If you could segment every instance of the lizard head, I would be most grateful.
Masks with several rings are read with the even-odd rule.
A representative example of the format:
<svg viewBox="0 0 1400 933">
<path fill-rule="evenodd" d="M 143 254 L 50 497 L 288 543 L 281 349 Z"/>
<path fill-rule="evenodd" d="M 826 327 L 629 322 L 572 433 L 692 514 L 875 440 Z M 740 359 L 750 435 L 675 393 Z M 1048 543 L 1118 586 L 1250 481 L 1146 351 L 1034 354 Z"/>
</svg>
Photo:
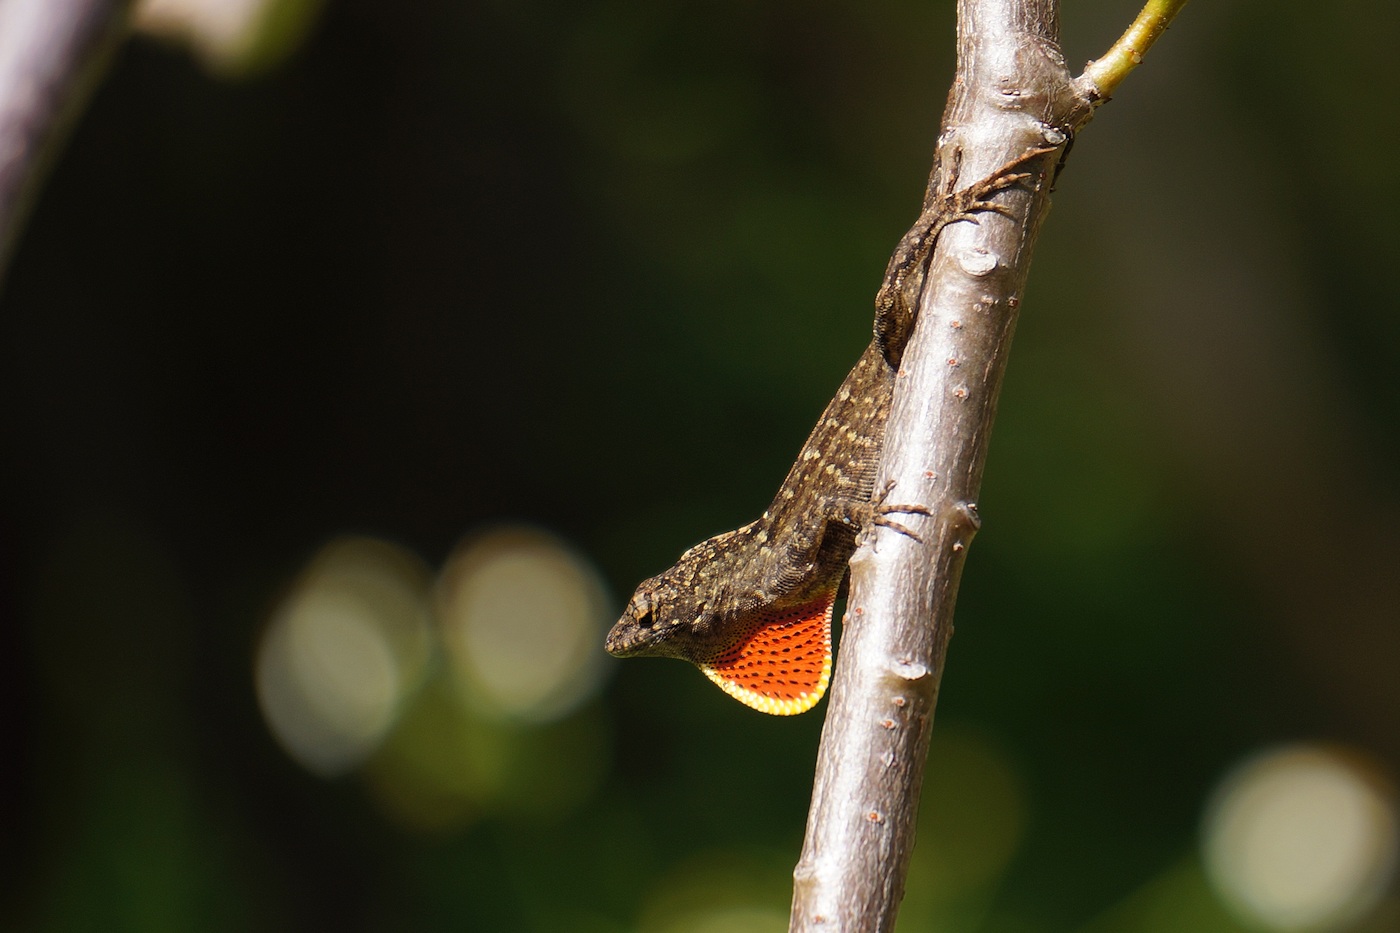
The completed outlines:
<svg viewBox="0 0 1400 933">
<path fill-rule="evenodd" d="M 619 657 L 673 657 L 696 663 L 713 653 L 716 639 L 724 639 L 724 632 L 716 632 L 717 623 L 724 613 L 716 610 L 725 601 L 722 591 L 725 581 L 714 579 L 706 557 L 713 557 L 711 541 L 685 552 L 677 564 L 665 572 L 640 583 L 622 616 L 608 634 L 605 646 L 608 652 Z"/>
<path fill-rule="evenodd" d="M 830 621 L 836 590 L 818 594 L 800 603 L 779 605 L 757 593 L 738 593 L 731 590 L 735 575 L 730 558 L 743 551 L 727 539 L 744 532 L 745 528 L 700 544 L 685 553 L 674 567 L 640 584 L 622 616 L 606 637 L 606 650 L 617 657 L 670 657 L 690 661 L 728 694 L 748 706 L 774 715 L 790 715 L 810 709 L 826 691 L 831 669 Z"/>
<path fill-rule="evenodd" d="M 672 568 L 639 584 L 624 613 L 606 638 L 606 650 L 617 657 L 674 657 L 700 664 L 700 659 L 713 653 L 715 640 L 727 637 L 721 620 L 732 612 L 737 601 L 731 593 L 732 581 L 740 577 L 738 571 L 748 559 L 745 545 L 754 526 L 750 525 L 711 538 L 685 551 Z"/>
</svg>

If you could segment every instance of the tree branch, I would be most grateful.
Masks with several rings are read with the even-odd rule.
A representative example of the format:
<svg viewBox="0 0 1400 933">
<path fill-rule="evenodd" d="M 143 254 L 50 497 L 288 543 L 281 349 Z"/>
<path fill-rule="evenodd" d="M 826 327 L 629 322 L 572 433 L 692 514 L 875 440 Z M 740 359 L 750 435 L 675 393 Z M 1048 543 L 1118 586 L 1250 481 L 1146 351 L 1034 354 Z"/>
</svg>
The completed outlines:
<svg viewBox="0 0 1400 933">
<path fill-rule="evenodd" d="M 44 160 L 55 150 L 55 140 L 78 107 L 114 40 L 121 35 L 129 0 L 0 0 L 0 279 L 35 190 Z"/>
<path fill-rule="evenodd" d="M 918 321 L 896 385 L 877 488 L 892 488 L 890 502 L 926 504 L 932 515 L 918 524 L 920 540 L 877 526 L 856 552 L 841 649 L 822 738 L 803 853 L 795 871 L 791 930 L 890 931 L 893 927 L 914 840 L 914 821 L 963 561 L 979 522 L 976 506 L 990 431 L 1035 238 L 1046 213 L 1053 161 L 1049 154 L 1024 168 L 1033 173 L 1021 189 L 998 196 L 1012 216 L 981 214 L 975 223 L 955 223 L 943 230 L 923 283 Z M 966 187 L 1035 148 L 1066 146 L 1183 4 L 1153 0 L 1092 79 L 1073 79 L 1059 49 L 1058 0 L 960 0 L 958 8 L 958 66 L 946 111 L 925 207 L 943 184 Z"/>
</svg>

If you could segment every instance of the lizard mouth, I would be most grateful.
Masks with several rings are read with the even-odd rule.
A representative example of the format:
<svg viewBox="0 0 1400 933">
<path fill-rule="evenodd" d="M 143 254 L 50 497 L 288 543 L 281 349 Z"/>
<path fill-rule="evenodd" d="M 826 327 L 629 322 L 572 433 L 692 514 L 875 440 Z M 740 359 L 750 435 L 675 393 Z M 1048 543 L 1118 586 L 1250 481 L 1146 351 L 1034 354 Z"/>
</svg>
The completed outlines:
<svg viewBox="0 0 1400 933">
<path fill-rule="evenodd" d="M 795 715 L 811 709 L 823 696 L 829 683 L 832 663 L 830 626 L 834 597 L 832 593 L 797 607 L 766 612 L 756 620 L 754 628 L 717 656 L 698 664 L 704 674 L 728 694 L 751 708 L 773 715 Z"/>
<path fill-rule="evenodd" d="M 667 654 L 659 646 L 663 645 L 676 628 L 655 626 L 653 616 L 649 612 L 639 617 L 630 613 L 625 615 L 611 629 L 605 639 L 604 648 L 610 654 L 618 658 Z"/>
<path fill-rule="evenodd" d="M 637 653 L 644 640 L 643 635 L 647 634 L 646 630 L 638 630 L 633 620 L 629 619 L 623 619 L 614 625 L 607 635 L 604 646 L 606 651 L 611 655 L 622 658 L 633 656 Z"/>
<path fill-rule="evenodd" d="M 651 653 L 647 649 L 665 638 L 663 630 L 668 626 L 658 626 L 654 602 L 647 588 L 647 584 L 642 585 L 627 606 L 621 618 L 613 626 L 606 637 L 604 645 L 606 652 L 617 657 L 630 657 Z"/>
</svg>

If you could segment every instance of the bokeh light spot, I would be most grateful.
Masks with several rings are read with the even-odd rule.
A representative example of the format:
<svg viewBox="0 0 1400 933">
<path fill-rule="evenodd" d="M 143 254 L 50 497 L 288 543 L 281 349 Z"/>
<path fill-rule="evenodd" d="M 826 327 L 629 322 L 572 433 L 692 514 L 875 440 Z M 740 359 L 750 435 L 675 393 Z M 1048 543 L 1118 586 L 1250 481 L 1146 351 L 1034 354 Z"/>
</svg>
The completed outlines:
<svg viewBox="0 0 1400 933">
<path fill-rule="evenodd" d="M 1359 756 L 1327 747 L 1299 745 L 1268 751 L 1244 762 L 1223 780 L 1208 810 L 1203 829 L 1204 858 L 1210 879 L 1225 901 L 1246 920 L 1270 930 L 1325 930 L 1343 927 L 1373 909 L 1393 874 L 1396 857 L 1396 818 L 1393 795 L 1374 767 L 1364 764 Z"/>
<path fill-rule="evenodd" d="M 378 754 L 364 768 L 365 777 L 387 815 L 410 830 L 435 833 L 460 831 L 485 814 L 549 821 L 567 813 L 593 794 L 604 775 L 611 744 L 604 720 L 595 710 L 586 708 L 570 717 L 544 726 L 475 716 L 447 685 L 436 679 L 418 693 Z"/>
<path fill-rule="evenodd" d="M 258 649 L 255 676 L 259 704 L 271 730 L 290 755 L 313 773 L 331 777 L 355 767 L 377 747 L 394 721 L 403 700 L 420 681 L 430 649 L 428 614 L 428 573 L 417 559 L 397 546 L 366 538 L 349 538 L 330 543 L 312 560 L 273 614 Z"/>
<path fill-rule="evenodd" d="M 541 722 L 560 718 L 597 689 L 605 658 L 601 648 L 608 599 L 598 575 L 587 560 L 557 538 L 534 528 L 507 527 L 477 535 L 460 545 L 445 565 L 440 587 L 439 612 L 445 651 L 465 696 L 482 709 L 509 717 Z"/>
<path fill-rule="evenodd" d="M 295 49 L 311 26 L 322 4 L 322 0 L 137 0 L 131 13 L 135 30 L 170 41 L 186 44 L 210 70 L 227 75 L 240 75 L 276 64 Z"/>
</svg>

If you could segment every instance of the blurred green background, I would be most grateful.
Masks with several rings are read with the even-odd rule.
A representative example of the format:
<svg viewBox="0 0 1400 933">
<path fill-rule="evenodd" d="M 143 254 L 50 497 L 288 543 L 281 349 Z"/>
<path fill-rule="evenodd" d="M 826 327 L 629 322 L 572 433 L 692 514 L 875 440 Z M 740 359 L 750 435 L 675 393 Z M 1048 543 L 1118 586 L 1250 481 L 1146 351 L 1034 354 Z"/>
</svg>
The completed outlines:
<svg viewBox="0 0 1400 933">
<path fill-rule="evenodd" d="M 699 539 L 750 520 L 767 502 L 819 410 L 868 340 L 873 296 L 888 253 L 916 212 L 952 67 L 954 8 L 949 0 L 690 2 L 330 2 L 298 10 L 241 60 L 139 36 L 121 50 L 53 169 L 0 294 L 0 626 L 6 771 L 2 928 L 45 931 L 424 930 L 745 933 L 783 929 L 824 708 L 790 721 L 752 713 L 677 662 L 606 662 L 600 637 L 633 586 Z M 1395 296 L 1393 6 L 1386 0 L 1333 4 L 1196 2 L 1079 139 L 1036 257 L 1004 392 L 941 698 L 902 930 L 1012 932 L 1398 928 L 1392 779 L 1400 762 L 1400 317 Z M 1080 64 L 1106 47 L 1136 11 L 1131 3 L 1068 0 L 1063 13 L 1067 59 Z M 1303 775 L 1297 796 L 1237 812 L 1222 802 L 1262 773 Z M 1284 859 L 1272 876 L 1241 875 L 1252 844 Z"/>
</svg>

